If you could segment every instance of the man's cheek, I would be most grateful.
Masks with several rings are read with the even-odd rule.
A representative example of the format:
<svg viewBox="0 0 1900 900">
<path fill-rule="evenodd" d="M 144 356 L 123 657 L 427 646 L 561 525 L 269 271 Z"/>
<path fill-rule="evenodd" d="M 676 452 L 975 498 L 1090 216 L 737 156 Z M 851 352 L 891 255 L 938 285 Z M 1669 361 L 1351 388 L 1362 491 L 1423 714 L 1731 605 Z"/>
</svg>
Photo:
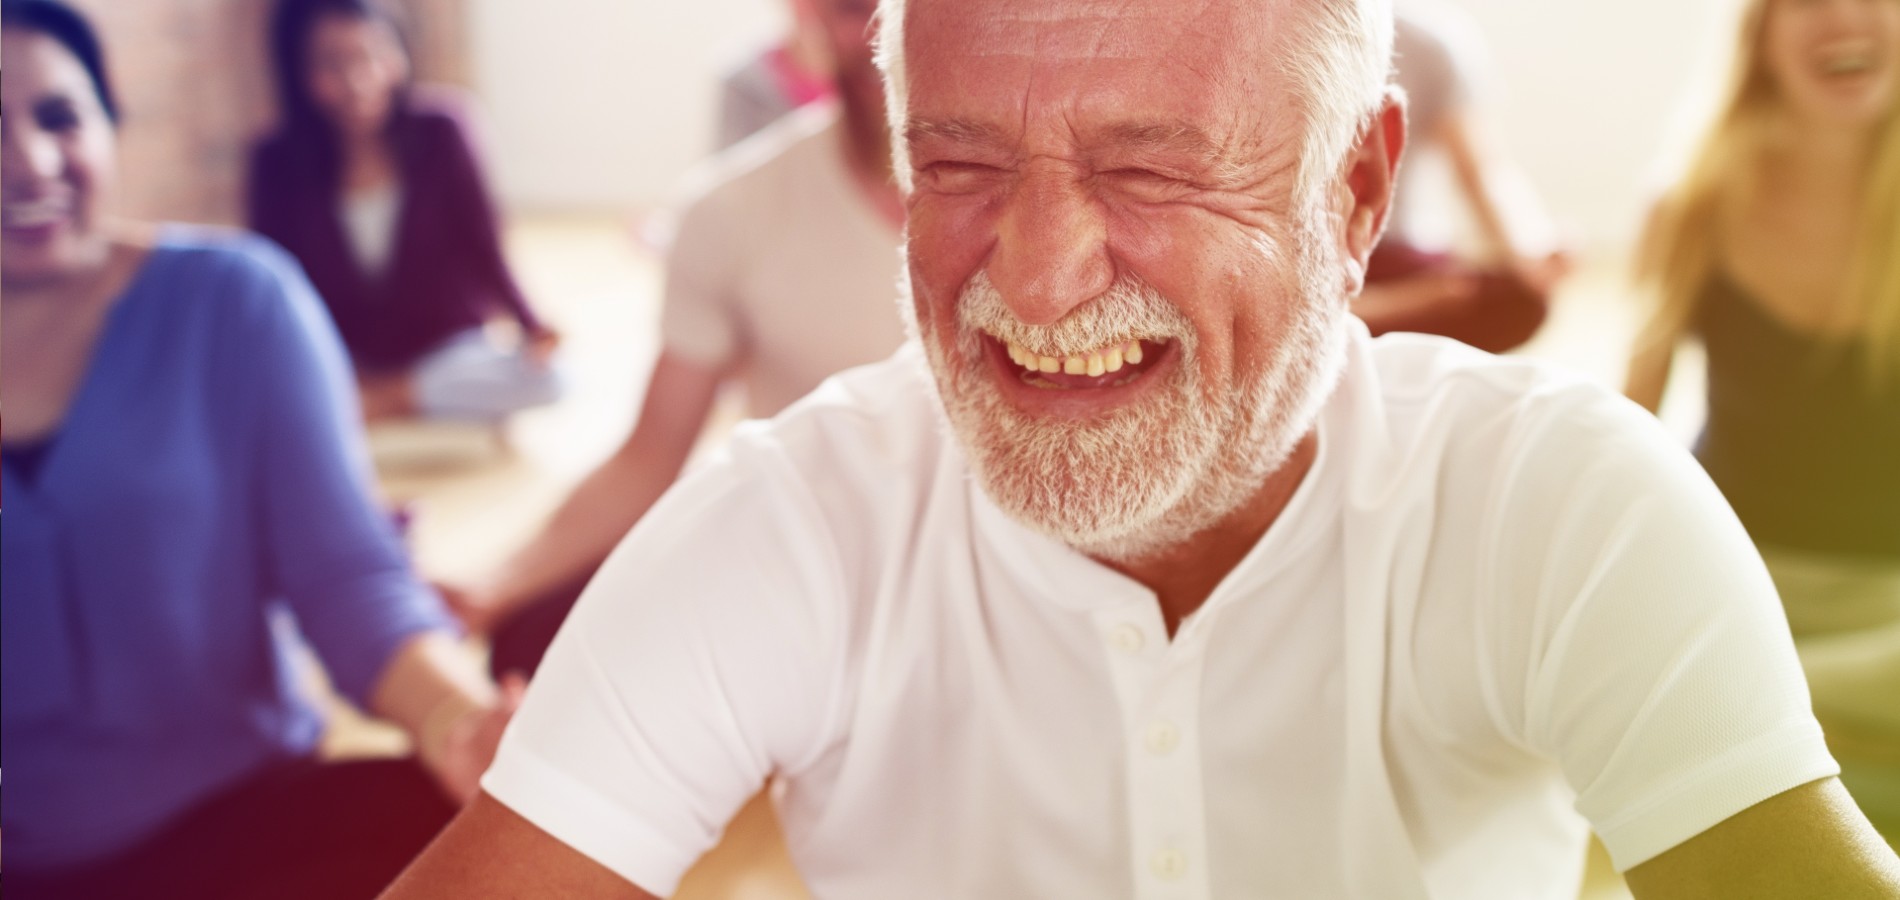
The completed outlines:
<svg viewBox="0 0 1900 900">
<path fill-rule="evenodd" d="M 983 194 L 966 195 L 932 195 L 919 198 L 909 209 L 909 228 L 916 256 L 928 259 L 944 273 L 960 272 L 959 284 L 983 265 L 995 242 L 993 203 Z"/>
</svg>

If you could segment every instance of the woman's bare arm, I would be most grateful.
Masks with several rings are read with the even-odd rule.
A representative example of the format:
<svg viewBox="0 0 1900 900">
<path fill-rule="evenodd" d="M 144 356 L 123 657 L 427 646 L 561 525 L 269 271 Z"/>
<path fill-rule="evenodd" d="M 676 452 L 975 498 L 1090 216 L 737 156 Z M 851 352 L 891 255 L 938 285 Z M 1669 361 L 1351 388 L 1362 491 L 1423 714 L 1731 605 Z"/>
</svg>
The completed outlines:
<svg viewBox="0 0 1900 900">
<path fill-rule="evenodd" d="M 1659 410 L 1673 366 L 1674 343 L 1638 348 L 1632 357 L 1626 374 L 1624 392 L 1627 397 L 1655 414 Z"/>
</svg>

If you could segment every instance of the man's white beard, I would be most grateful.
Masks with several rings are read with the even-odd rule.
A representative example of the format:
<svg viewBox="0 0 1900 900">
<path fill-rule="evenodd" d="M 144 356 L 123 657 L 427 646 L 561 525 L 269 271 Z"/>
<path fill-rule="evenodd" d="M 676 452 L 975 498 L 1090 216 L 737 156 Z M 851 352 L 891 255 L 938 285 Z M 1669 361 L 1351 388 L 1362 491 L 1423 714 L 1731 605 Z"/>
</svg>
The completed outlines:
<svg viewBox="0 0 1900 900">
<path fill-rule="evenodd" d="M 1011 516 L 1091 556 L 1124 563 L 1152 558 L 1215 525 L 1255 495 L 1307 435 L 1344 367 L 1343 305 L 1326 292 L 1331 270 L 1319 257 L 1320 237 L 1309 231 L 1296 236 L 1300 257 L 1288 260 L 1292 309 L 1271 355 L 1259 372 L 1237 373 L 1238 388 L 1229 398 L 1206 397 L 1198 367 L 1197 337 L 1188 318 L 1146 283 L 1129 276 L 1050 326 L 1030 326 L 1015 318 L 982 271 L 967 283 L 959 296 L 957 333 L 947 342 L 928 324 L 920 331 L 907 277 L 900 304 L 908 324 L 926 349 L 948 421 L 988 496 Z M 1179 356 L 1160 391 L 1091 420 L 1044 419 L 1024 414 L 1002 397 L 982 345 L 983 332 L 1050 355 L 1079 353 L 1133 338 L 1175 342 Z"/>
</svg>

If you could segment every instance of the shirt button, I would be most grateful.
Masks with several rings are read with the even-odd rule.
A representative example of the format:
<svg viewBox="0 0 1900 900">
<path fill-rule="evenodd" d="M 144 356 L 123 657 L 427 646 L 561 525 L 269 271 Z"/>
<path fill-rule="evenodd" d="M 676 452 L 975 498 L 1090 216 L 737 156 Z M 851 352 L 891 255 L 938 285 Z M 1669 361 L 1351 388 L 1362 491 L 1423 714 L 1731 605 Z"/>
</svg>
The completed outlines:
<svg viewBox="0 0 1900 900">
<path fill-rule="evenodd" d="M 1176 849 L 1162 849 L 1153 854 L 1150 862 L 1151 870 L 1158 878 L 1169 881 L 1179 880 L 1186 872 L 1187 862 L 1186 855 Z"/>
<path fill-rule="evenodd" d="M 1153 756 L 1167 756 L 1179 745 L 1180 735 L 1178 729 L 1168 722 L 1156 722 L 1147 729 L 1145 736 L 1145 746 Z"/>
<path fill-rule="evenodd" d="M 1111 632 L 1109 638 L 1111 645 L 1116 649 L 1126 654 L 1133 655 L 1140 653 L 1145 643 L 1145 637 L 1139 628 L 1130 624 L 1123 624 L 1114 628 Z"/>
</svg>

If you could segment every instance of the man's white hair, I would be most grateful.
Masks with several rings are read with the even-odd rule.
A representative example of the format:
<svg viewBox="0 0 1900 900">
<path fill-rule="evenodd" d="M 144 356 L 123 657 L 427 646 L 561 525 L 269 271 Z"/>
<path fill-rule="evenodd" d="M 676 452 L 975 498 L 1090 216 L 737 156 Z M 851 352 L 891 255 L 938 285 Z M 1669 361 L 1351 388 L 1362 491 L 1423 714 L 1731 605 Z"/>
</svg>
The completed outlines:
<svg viewBox="0 0 1900 900">
<path fill-rule="evenodd" d="M 1391 0 L 1287 0 L 1306 12 L 1295 17 L 1297 30 L 1285 44 L 1289 51 L 1263 64 L 1274 65 L 1292 81 L 1296 101 L 1308 119 L 1302 142 L 1298 181 L 1300 196 L 1307 200 L 1339 174 L 1346 154 L 1383 103 L 1390 76 L 1394 26 Z M 895 175 L 906 192 L 911 186 L 907 147 L 903 141 L 907 90 L 903 43 L 907 0 L 880 0 L 877 15 L 876 61 L 885 78 Z"/>
</svg>

